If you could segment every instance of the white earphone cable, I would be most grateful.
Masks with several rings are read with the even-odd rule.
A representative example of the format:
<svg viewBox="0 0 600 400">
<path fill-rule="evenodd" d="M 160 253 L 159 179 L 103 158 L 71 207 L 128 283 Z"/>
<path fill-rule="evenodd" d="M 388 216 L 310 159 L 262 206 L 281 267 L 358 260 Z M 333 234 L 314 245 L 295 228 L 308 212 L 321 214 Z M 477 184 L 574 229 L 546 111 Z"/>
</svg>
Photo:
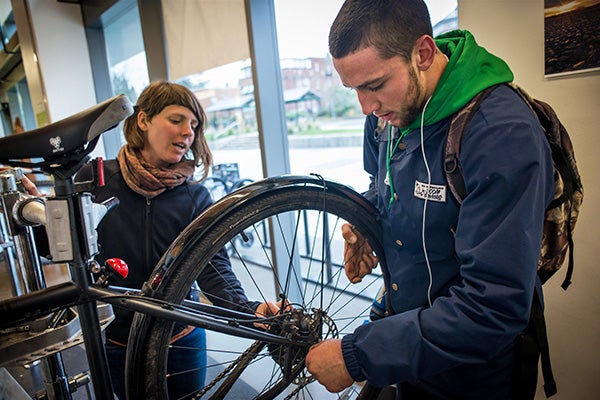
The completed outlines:
<svg viewBox="0 0 600 400">
<path fill-rule="evenodd" d="M 425 260 L 427 266 L 429 277 L 429 283 L 427 293 L 427 299 L 430 308 L 432 305 L 431 296 L 431 292 L 433 281 L 432 272 L 427 251 L 425 235 L 426 215 L 427 206 L 429 194 L 429 189 L 431 185 L 431 172 L 427 161 L 424 144 L 424 118 L 426 109 L 431 97 L 429 97 L 424 106 L 421 116 L 421 149 L 423 158 L 427 173 L 427 184 L 423 208 L 422 227 L 421 237 Z"/>
</svg>

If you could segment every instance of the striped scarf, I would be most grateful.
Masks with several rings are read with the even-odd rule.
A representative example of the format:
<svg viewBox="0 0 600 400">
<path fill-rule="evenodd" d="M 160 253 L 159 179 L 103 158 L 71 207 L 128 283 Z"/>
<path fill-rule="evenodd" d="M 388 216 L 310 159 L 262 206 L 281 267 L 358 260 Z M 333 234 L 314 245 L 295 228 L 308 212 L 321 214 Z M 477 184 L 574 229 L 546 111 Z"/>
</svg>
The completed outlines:
<svg viewBox="0 0 600 400">
<path fill-rule="evenodd" d="M 192 160 L 182 159 L 178 164 L 173 164 L 166 168 L 158 168 L 147 163 L 142 157 L 140 152 L 130 148 L 127 144 L 121 148 L 117 157 L 121 171 L 125 181 L 129 187 L 137 193 L 147 198 L 153 198 L 166 191 L 182 184 L 192 177 L 194 170 L 194 165 Z"/>
</svg>

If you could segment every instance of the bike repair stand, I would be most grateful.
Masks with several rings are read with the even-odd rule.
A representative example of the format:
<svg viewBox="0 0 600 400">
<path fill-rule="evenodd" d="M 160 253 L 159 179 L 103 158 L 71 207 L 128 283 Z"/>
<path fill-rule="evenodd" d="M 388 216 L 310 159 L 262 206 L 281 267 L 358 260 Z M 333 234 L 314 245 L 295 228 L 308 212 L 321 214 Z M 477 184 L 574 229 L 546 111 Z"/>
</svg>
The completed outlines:
<svg viewBox="0 0 600 400">
<path fill-rule="evenodd" d="M 89 377 L 85 372 L 67 380 L 61 352 L 82 343 L 81 325 L 77 311 L 69 309 L 61 313 L 41 318 L 26 325 L 10 330 L 0 332 L 2 339 L 0 346 L 0 366 L 11 364 L 23 366 L 31 371 L 31 380 L 23 379 L 32 387 L 44 387 L 43 393 L 36 394 L 36 398 L 52 398 L 71 399 L 73 391 L 82 386 L 86 386 L 86 392 L 90 392 Z M 12 296 L 18 296 L 46 288 L 46 283 L 40 258 L 36 249 L 32 227 L 20 224 L 12 218 L 14 205 L 27 198 L 19 184 L 23 174 L 19 167 L 0 174 L 0 221 L 2 250 L 11 278 Z M 19 392 L 27 393 L 6 368 L 2 368 L 0 376 L 0 400 L 9 399 L 20 399 Z M 110 306 L 102 305 L 99 309 L 101 325 L 103 328 L 115 318 Z M 26 399 L 32 399 L 28 394 Z"/>
</svg>

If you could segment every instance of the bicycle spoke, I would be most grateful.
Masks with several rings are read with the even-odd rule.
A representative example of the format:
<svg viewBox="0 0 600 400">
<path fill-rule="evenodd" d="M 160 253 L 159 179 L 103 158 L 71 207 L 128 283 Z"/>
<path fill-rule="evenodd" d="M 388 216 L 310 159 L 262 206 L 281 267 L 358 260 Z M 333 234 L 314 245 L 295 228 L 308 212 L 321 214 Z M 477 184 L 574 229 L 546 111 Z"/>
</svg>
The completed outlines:
<svg viewBox="0 0 600 400">
<path fill-rule="evenodd" d="M 372 301 L 382 280 L 375 275 L 369 275 L 358 284 L 351 284 L 344 274 L 343 247 L 340 228 L 346 222 L 363 227 L 375 226 L 370 213 L 356 211 L 348 197 L 323 192 L 317 193 L 300 188 L 279 197 L 267 196 L 258 202 L 242 204 L 225 214 L 219 216 L 214 232 L 206 232 L 206 236 L 193 241 L 195 247 L 184 253 L 186 258 L 177 264 L 179 281 L 167 282 L 161 291 L 164 296 L 183 296 L 187 285 L 197 280 L 202 286 L 203 272 L 218 272 L 218 264 L 213 264 L 211 257 L 226 248 L 232 269 L 250 300 L 275 302 L 279 300 L 290 301 L 290 307 L 277 315 L 243 321 L 229 318 L 222 320 L 230 326 L 261 326 L 272 335 L 278 335 L 290 341 L 289 345 L 269 344 L 234 337 L 230 334 L 206 331 L 207 381 L 194 398 L 220 399 L 225 398 L 263 399 L 328 399 L 344 398 L 355 390 L 333 395 L 319 385 L 307 372 L 304 363 L 308 348 L 321 340 L 340 337 L 368 320 Z M 216 298 L 210 293 L 198 295 L 201 300 L 236 307 L 230 298 Z M 148 337 L 159 337 L 158 342 L 167 340 L 169 333 L 156 324 Z M 149 379 L 157 384 L 158 389 L 165 390 L 168 383 L 164 384 L 158 379 Z M 367 228 L 364 235 L 371 240 L 370 232 Z M 210 318 L 222 318 L 212 314 Z"/>
</svg>

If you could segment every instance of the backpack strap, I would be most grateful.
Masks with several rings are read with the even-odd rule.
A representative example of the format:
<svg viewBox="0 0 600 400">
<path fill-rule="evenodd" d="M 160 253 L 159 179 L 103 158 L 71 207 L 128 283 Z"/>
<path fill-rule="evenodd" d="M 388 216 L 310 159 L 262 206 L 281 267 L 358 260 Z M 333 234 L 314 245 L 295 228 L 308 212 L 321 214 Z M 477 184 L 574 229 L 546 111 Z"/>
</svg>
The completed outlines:
<svg viewBox="0 0 600 400">
<path fill-rule="evenodd" d="M 549 345 L 548 343 L 545 319 L 543 310 L 540 298 L 536 290 L 533 297 L 532 308 L 529 325 L 539 348 L 541 361 L 542 373 L 544 381 L 544 391 L 547 398 L 557 393 L 557 387 L 554 378 L 551 366 Z"/>
<path fill-rule="evenodd" d="M 460 155 L 460 149 L 463 135 L 475 112 L 483 101 L 498 85 L 486 88 L 475 96 L 460 110 L 453 116 L 450 125 L 446 138 L 443 164 L 449 188 L 454 198 L 460 206 L 467 193 L 461 166 L 459 161 Z"/>
<path fill-rule="evenodd" d="M 544 381 L 544 391 L 547 398 L 557 393 L 556 383 L 553 376 L 549 354 L 549 346 L 547 338 L 546 326 L 543 309 L 541 302 L 540 295 L 536 289 L 533 295 L 530 318 L 527 327 L 517 338 L 515 346 L 515 362 L 513 368 L 513 393 L 512 398 L 515 400 L 530 400 L 534 398 L 537 388 L 538 366 L 541 361 L 542 373 Z"/>
</svg>

